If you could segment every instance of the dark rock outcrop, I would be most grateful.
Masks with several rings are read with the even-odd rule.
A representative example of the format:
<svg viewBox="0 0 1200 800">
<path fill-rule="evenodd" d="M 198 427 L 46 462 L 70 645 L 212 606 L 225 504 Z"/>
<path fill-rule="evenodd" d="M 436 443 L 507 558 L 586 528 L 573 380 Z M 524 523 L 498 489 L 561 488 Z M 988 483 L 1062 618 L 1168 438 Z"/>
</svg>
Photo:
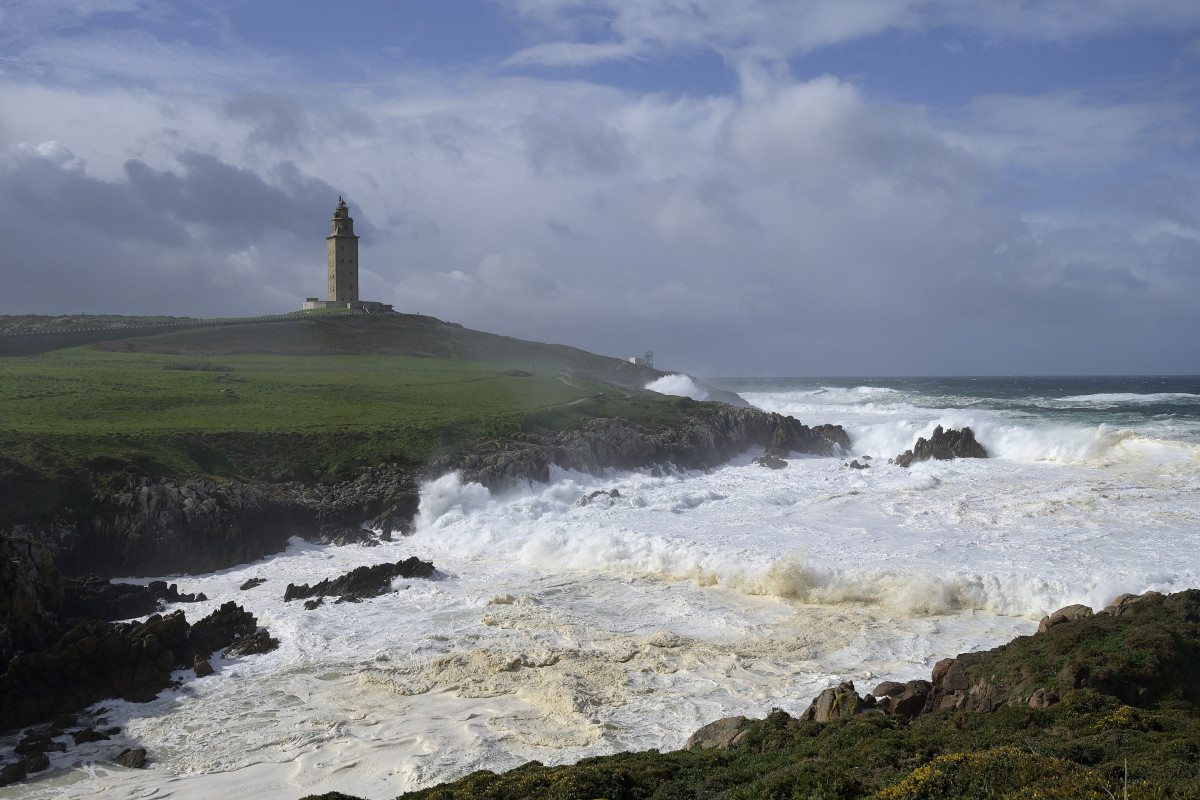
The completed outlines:
<svg viewBox="0 0 1200 800">
<path fill-rule="evenodd" d="M 222 654 L 224 658 L 236 658 L 269 652 L 279 647 L 279 641 L 271 636 L 265 628 L 252 634 L 240 637 L 233 642 Z"/>
<path fill-rule="evenodd" d="M 132 769 L 139 769 L 143 767 L 145 763 L 147 754 L 145 748 L 136 748 L 134 749 L 126 749 L 116 756 L 114 760 L 117 764 Z"/>
<path fill-rule="evenodd" d="M 4 671 L 13 655 L 23 651 L 36 652 L 44 649 L 61 634 L 59 616 L 66 597 L 63 579 L 53 562 L 51 550 L 43 545 L 28 540 L 0 537 L 0 674 Z"/>
<path fill-rule="evenodd" d="M 289 584 L 285 592 L 284 601 L 297 599 L 318 598 L 329 596 L 338 596 L 338 602 L 350 601 L 355 602 L 375 597 L 390 590 L 390 583 L 397 578 L 430 578 L 436 570 L 431 562 L 422 561 L 414 556 L 392 564 L 382 564 L 360 567 L 334 579 L 327 579 L 313 586 Z"/>
<path fill-rule="evenodd" d="M 783 469 L 789 465 L 787 461 L 774 455 L 768 453 L 753 459 L 752 463 L 774 470 Z"/>
<path fill-rule="evenodd" d="M 198 602 L 207 599 L 203 594 L 180 593 L 176 584 L 168 584 L 164 581 L 152 581 L 147 585 L 112 583 L 107 579 L 96 575 L 87 575 L 82 577 L 65 579 L 66 599 L 62 614 L 68 617 L 107 620 L 118 620 L 144 616 L 159 611 L 163 602 L 178 602 L 183 603 Z"/>
<path fill-rule="evenodd" d="M 233 643 L 235 638 L 254 634 L 256 626 L 254 617 L 230 601 L 194 626 L 189 626 L 181 610 L 165 616 L 155 615 L 143 622 L 115 624 L 91 619 L 75 626 L 57 642 L 41 652 L 22 654 L 12 659 L 0 680 L 0 717 L 5 728 L 19 727 L 60 714 L 73 712 L 105 698 L 117 697 L 136 702 L 148 701 L 169 685 L 173 669 L 193 666 L 197 655 L 204 656 Z"/>
<path fill-rule="evenodd" d="M 363 470 L 352 480 L 332 484 L 285 481 L 282 476 L 266 476 L 275 481 L 258 484 L 207 480 L 180 482 L 145 478 L 121 491 L 98 494 L 87 507 L 76 508 L 54 519 L 12 524 L 6 532 L 47 545 L 57 567 L 66 575 L 104 574 L 141 575 L 211 571 L 249 562 L 283 550 L 293 535 L 318 542 L 357 541 L 363 538 L 362 521 L 388 534 L 407 531 L 419 505 L 418 475 L 391 463 Z"/>
<path fill-rule="evenodd" d="M 609 468 L 630 469 L 669 464 L 685 469 L 702 469 L 716 466 L 753 447 L 764 447 L 767 454 L 782 459 L 793 453 L 836 456 L 851 446 L 847 435 L 839 425 L 823 425 L 810 428 L 791 417 L 718 403 L 700 403 L 680 398 L 687 408 L 672 425 L 649 427 L 618 419 L 593 419 L 574 429 L 554 434 L 522 433 L 503 440 L 490 442 L 441 459 L 430 467 L 435 475 L 459 469 L 464 480 L 477 482 L 494 489 L 502 489 L 520 481 L 548 481 L 551 464 L 596 475 Z"/>
<path fill-rule="evenodd" d="M 607 490 L 596 490 L 576 501 L 576 507 L 586 507 L 591 501 L 601 497 L 606 497 L 611 499 L 615 499 L 621 496 L 617 489 Z"/>
<path fill-rule="evenodd" d="M 919 438 L 913 448 L 895 457 L 891 462 L 903 467 L 909 467 L 912 463 L 933 459 L 946 460 L 956 458 L 987 458 L 988 454 L 985 448 L 977 442 L 970 427 L 965 427 L 960 430 L 952 429 L 946 432 L 940 425 L 935 428 L 929 439 Z"/>
</svg>

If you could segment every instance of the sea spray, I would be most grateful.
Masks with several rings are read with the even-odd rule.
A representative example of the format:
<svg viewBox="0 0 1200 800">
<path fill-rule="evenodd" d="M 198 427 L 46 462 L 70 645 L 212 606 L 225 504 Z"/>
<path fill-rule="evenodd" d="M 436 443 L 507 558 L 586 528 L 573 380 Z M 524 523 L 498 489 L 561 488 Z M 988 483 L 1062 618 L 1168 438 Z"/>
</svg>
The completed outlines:
<svg viewBox="0 0 1200 800">
<path fill-rule="evenodd" d="M 686 397 L 699 401 L 703 401 L 709 399 L 709 392 L 696 384 L 691 377 L 683 374 L 670 374 L 647 384 L 644 388 L 661 393 Z"/>
</svg>

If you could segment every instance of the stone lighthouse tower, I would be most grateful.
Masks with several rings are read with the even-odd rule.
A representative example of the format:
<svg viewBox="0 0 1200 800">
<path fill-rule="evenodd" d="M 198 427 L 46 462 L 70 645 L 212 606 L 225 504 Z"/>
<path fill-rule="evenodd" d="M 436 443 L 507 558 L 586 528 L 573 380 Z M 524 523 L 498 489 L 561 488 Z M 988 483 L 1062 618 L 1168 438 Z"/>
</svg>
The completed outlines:
<svg viewBox="0 0 1200 800">
<path fill-rule="evenodd" d="M 348 208 L 340 195 L 339 201 L 332 218 L 332 233 L 326 237 L 328 245 L 328 301 L 340 303 L 355 303 L 359 301 L 358 256 L 358 237 L 353 230 L 353 219 L 348 216 Z"/>
</svg>

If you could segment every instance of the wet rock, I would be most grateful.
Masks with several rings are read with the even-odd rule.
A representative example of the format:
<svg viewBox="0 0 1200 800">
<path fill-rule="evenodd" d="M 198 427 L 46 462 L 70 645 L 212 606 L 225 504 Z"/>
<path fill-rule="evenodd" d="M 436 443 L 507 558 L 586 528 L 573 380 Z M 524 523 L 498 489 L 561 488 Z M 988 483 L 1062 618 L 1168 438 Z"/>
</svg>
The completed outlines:
<svg viewBox="0 0 1200 800">
<path fill-rule="evenodd" d="M 75 733 L 72 739 L 76 745 L 93 742 L 109 740 L 112 737 L 102 732 L 98 731 L 93 727 L 87 727 Z"/>
<path fill-rule="evenodd" d="M 215 671 L 210 662 L 207 660 L 197 656 L 193 663 L 193 669 L 196 677 L 201 678 L 214 674 Z"/>
<path fill-rule="evenodd" d="M 189 626 L 181 610 L 169 615 L 155 615 L 142 622 L 110 623 L 91 619 L 75 626 L 55 644 L 41 653 L 20 655 L 10 662 L 8 671 L 0 676 L 0 718 L 6 726 L 19 726 L 78 710 L 105 698 L 120 697 L 135 703 L 149 701 L 170 684 L 172 670 L 194 666 L 196 655 L 206 656 L 217 649 L 227 647 L 240 635 L 253 634 L 258 626 L 253 616 L 230 601 L 194 626 Z"/>
<path fill-rule="evenodd" d="M 259 577 L 255 577 L 247 580 L 238 588 L 243 591 L 255 588 L 265 583 L 267 579 Z"/>
<path fill-rule="evenodd" d="M 845 465 L 850 468 L 858 470 L 864 470 L 869 468 L 871 466 L 869 464 L 861 463 L 856 459 Z"/>
<path fill-rule="evenodd" d="M 198 602 L 208 599 L 202 594 L 185 594 L 180 592 L 176 584 L 169 584 L 164 581 L 153 581 L 144 586 L 135 584 L 114 583 L 103 577 L 95 575 L 67 578 L 65 583 L 66 599 L 64 614 L 69 617 L 112 621 L 149 615 L 160 610 L 163 602 L 178 602 L 183 603 Z"/>
<path fill-rule="evenodd" d="M 194 664 L 194 656 L 206 658 L 211 654 L 227 647 L 240 637 L 251 635 L 257 630 L 257 621 L 255 616 L 230 600 L 191 627 L 187 637 L 187 642 L 193 655 L 188 664 Z"/>
<path fill-rule="evenodd" d="M 616 488 L 607 491 L 603 490 L 596 490 L 576 501 L 576 507 L 585 507 L 593 500 L 600 497 L 617 498 L 621 496 Z"/>
<path fill-rule="evenodd" d="M 146 759 L 146 750 L 142 748 L 126 749 L 116 756 L 114 760 L 116 763 L 131 769 L 139 769 L 144 766 Z"/>
<path fill-rule="evenodd" d="M 365 600 L 390 591 L 392 581 L 398 578 L 430 578 L 434 573 L 434 564 L 411 557 L 393 564 L 381 564 L 357 568 L 335 579 L 327 579 L 313 586 L 289 584 L 284 595 L 284 601 L 319 597 L 336 596 L 339 602 Z"/>
<path fill-rule="evenodd" d="M 986 448 L 977 442 L 970 426 L 959 430 L 953 429 L 946 431 L 940 425 L 935 428 L 929 440 L 920 437 L 913 448 L 895 457 L 891 462 L 903 467 L 908 467 L 913 463 L 933 459 L 946 460 L 956 458 L 988 458 Z"/>
<path fill-rule="evenodd" d="M 757 720 L 749 719 L 743 716 L 736 716 L 721 719 L 706 725 L 694 732 L 688 739 L 684 746 L 684 750 L 714 749 L 721 750 L 727 750 L 743 731 Z"/>
<path fill-rule="evenodd" d="M 323 605 L 324 599 L 323 597 L 318 597 L 314 599 L 306 601 L 304 605 L 305 610 L 314 610 L 322 605 Z"/>
<path fill-rule="evenodd" d="M 265 628 L 247 636 L 241 637 L 234 641 L 223 653 L 224 658 L 235 658 L 255 654 L 270 652 L 278 647 L 279 641 L 271 637 Z"/>
<path fill-rule="evenodd" d="M 774 470 L 786 468 L 789 465 L 787 461 L 774 455 L 766 454 L 765 455 L 754 458 L 752 463 Z"/>
<path fill-rule="evenodd" d="M 66 744 L 56 741 L 48 732 L 35 732 L 24 736 L 14 748 L 14 754 L 22 756 L 28 756 L 52 751 L 61 752 L 66 750 Z"/>
<path fill-rule="evenodd" d="M 28 774 L 28 766 L 25 758 L 17 761 L 6 764 L 0 768 L 0 786 L 8 785 L 25 779 Z"/>
</svg>

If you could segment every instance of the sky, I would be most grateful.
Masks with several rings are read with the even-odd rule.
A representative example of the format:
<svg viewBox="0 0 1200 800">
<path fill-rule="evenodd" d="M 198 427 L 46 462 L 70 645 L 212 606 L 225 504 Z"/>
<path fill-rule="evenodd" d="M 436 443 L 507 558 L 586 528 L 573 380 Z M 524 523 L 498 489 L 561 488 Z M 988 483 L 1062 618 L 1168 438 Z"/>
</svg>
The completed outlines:
<svg viewBox="0 0 1200 800">
<path fill-rule="evenodd" d="M 626 357 L 654 349 L 657 367 L 706 376 L 1198 374 L 1200 360 L 1200 3 L 1187 0 L 362 0 L 3 0 L 0 17 L 0 314 L 165 314 L 210 317 L 284 313 L 325 292 L 326 237 L 338 195 L 345 196 L 360 239 L 361 297 L 482 330 Z"/>
</svg>

